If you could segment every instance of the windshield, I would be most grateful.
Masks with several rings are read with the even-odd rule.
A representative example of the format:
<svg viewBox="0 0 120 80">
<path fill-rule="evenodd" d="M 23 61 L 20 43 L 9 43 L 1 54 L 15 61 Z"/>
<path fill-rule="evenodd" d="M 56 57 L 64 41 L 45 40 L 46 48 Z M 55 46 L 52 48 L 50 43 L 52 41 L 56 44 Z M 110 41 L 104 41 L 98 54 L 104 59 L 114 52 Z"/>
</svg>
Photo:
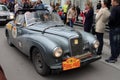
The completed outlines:
<svg viewBox="0 0 120 80">
<path fill-rule="evenodd" d="M 8 11 L 8 9 L 4 6 L 0 6 L 0 11 Z"/>
<path fill-rule="evenodd" d="M 56 13 L 51 13 L 51 14 L 47 11 L 36 11 L 32 12 L 27 12 L 25 13 L 25 17 L 26 23 L 28 26 L 36 23 L 44 23 L 55 22 L 59 24 L 63 24 L 63 23 L 60 18 L 58 14 Z"/>
</svg>

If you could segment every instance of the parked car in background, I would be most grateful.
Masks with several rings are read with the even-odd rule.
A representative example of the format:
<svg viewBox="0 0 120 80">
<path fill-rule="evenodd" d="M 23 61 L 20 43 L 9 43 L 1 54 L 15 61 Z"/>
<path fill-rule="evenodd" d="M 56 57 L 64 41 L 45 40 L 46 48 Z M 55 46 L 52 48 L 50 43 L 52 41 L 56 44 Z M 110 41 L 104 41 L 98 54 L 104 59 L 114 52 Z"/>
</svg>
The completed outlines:
<svg viewBox="0 0 120 80">
<path fill-rule="evenodd" d="M 0 64 L 0 80 L 7 80 L 3 70 Z"/>
<path fill-rule="evenodd" d="M 9 22 L 9 21 L 14 19 L 14 13 L 10 12 L 8 8 L 4 5 L 1 5 L 0 3 L 0 24 L 4 24 L 8 22 Z"/>
<path fill-rule="evenodd" d="M 33 9 L 29 10 L 25 9 L 27 10 L 18 10 L 18 12 L 14 15 L 16 15 L 14 20 L 9 22 L 6 26 L 5 32 L 7 39 L 8 43 L 11 47 L 13 45 L 16 47 L 22 52 L 28 56 L 32 61 L 37 72 L 42 75 L 46 75 L 55 70 L 56 71 L 64 71 L 76 68 L 78 68 L 85 64 L 89 64 L 90 63 L 100 59 L 102 57 L 98 55 L 96 55 L 96 49 L 98 48 L 99 44 L 99 43 L 96 38 L 92 35 L 88 33 L 81 30 L 75 30 L 72 28 L 68 26 L 64 25 L 64 24 L 57 13 L 51 13 L 47 10 L 37 10 Z"/>
</svg>

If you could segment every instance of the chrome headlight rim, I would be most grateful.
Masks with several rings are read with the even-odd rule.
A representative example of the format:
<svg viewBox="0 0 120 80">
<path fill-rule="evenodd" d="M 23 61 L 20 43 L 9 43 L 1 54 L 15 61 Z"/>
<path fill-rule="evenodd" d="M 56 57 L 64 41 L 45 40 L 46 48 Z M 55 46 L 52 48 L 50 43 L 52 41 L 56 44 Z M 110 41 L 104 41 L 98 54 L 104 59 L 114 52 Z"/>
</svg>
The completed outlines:
<svg viewBox="0 0 120 80">
<path fill-rule="evenodd" d="M 15 14 L 11 13 L 10 12 L 9 19 L 14 19 L 14 15 Z"/>
<path fill-rule="evenodd" d="M 10 15 L 10 19 L 14 19 L 14 15 Z"/>
<path fill-rule="evenodd" d="M 62 48 L 58 47 L 55 47 L 53 51 L 53 56 L 57 58 L 61 57 L 63 53 L 63 52 Z"/>
<path fill-rule="evenodd" d="M 100 41 L 96 40 L 93 42 L 93 47 L 97 49 L 98 48 L 100 43 L 98 42 Z"/>
</svg>

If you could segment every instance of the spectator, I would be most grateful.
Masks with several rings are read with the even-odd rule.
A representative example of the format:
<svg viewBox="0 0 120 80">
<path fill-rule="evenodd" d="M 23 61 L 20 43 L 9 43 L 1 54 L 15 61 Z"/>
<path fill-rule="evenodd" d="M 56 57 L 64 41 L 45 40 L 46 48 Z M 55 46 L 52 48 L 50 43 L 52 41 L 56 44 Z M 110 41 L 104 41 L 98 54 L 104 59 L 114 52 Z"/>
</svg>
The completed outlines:
<svg viewBox="0 0 120 80">
<path fill-rule="evenodd" d="M 18 4 L 19 3 L 15 2 L 14 9 L 15 14 L 17 10 L 18 12 L 19 6 L 18 8 Z"/>
<path fill-rule="evenodd" d="M 98 46 L 97 54 L 100 55 L 102 54 L 103 42 L 103 37 L 105 29 L 106 23 L 107 23 L 109 19 L 110 13 L 108 9 L 108 0 L 105 0 L 101 1 L 101 8 L 96 15 L 96 25 L 95 29 L 97 38 L 100 43 L 99 48 Z"/>
<path fill-rule="evenodd" d="M 12 1 L 11 3 L 11 0 L 8 4 L 8 7 L 11 12 L 14 12 L 14 7 L 15 3 Z"/>
<path fill-rule="evenodd" d="M 68 7 L 67 11 L 72 7 L 71 2 L 71 0 L 69 0 L 67 1 Z"/>
<path fill-rule="evenodd" d="M 67 17 L 67 13 L 70 8 L 71 4 L 71 1 L 69 0 L 67 0 L 65 4 L 63 5 L 62 10 L 63 8 L 64 18 L 63 17 L 64 24 L 66 24 Z"/>
<path fill-rule="evenodd" d="M 59 9 L 60 4 L 58 3 L 56 3 L 55 8 L 55 9 L 58 13 Z"/>
<path fill-rule="evenodd" d="M 82 18 L 82 20 L 81 21 L 83 25 L 85 21 L 85 17 L 84 12 L 83 10 L 81 13 L 80 11 L 80 15 Z"/>
<path fill-rule="evenodd" d="M 50 7 L 48 7 L 49 12 L 52 13 L 53 11 L 54 5 L 55 7 L 54 2 L 50 2 Z"/>
<path fill-rule="evenodd" d="M 33 7 L 36 9 L 44 9 L 44 6 L 41 0 L 38 0 L 35 6 Z"/>
<path fill-rule="evenodd" d="M 85 11 L 83 11 L 83 12 L 85 16 L 84 29 L 84 31 L 89 32 L 91 31 L 91 28 L 93 23 L 94 11 L 92 6 L 92 2 L 91 2 L 88 0 L 85 5 Z"/>
<path fill-rule="evenodd" d="M 59 9 L 58 14 L 63 21 L 62 17 L 63 19 L 63 13 L 62 9 Z"/>
<path fill-rule="evenodd" d="M 118 57 L 120 54 L 120 0 L 111 0 L 112 8 L 113 6 L 109 20 L 110 34 L 110 42 L 111 50 L 111 54 L 110 58 L 106 60 L 106 62 L 113 63 L 115 63 L 116 62 Z"/>
<path fill-rule="evenodd" d="M 101 7 L 101 0 L 99 0 L 99 2 L 97 4 L 96 8 L 98 11 Z"/>
<path fill-rule="evenodd" d="M 4 1 L 0 3 L 3 5 L 4 5 L 8 7 L 8 3 L 7 0 Z"/>
<path fill-rule="evenodd" d="M 17 3 L 19 2 L 15 2 L 14 9 L 15 14 L 19 9 L 22 9 L 22 3 L 21 2 Z"/>
<path fill-rule="evenodd" d="M 79 20 L 78 18 L 80 14 L 80 10 L 79 6 L 76 6 L 77 14 L 76 21 L 80 21 Z"/>
<path fill-rule="evenodd" d="M 68 22 L 70 27 L 73 27 L 74 22 L 76 21 L 77 13 L 75 6 L 71 7 L 68 11 L 67 16 L 67 22 Z"/>
<path fill-rule="evenodd" d="M 98 12 L 101 8 L 101 0 L 99 0 L 99 2 L 97 4 L 96 9 L 96 13 L 98 13 Z"/>
<path fill-rule="evenodd" d="M 31 2 L 32 9 L 33 7 L 34 9 L 34 7 L 36 4 L 36 2 Z"/>
<path fill-rule="evenodd" d="M 56 7 L 57 6 L 53 5 L 53 9 L 52 12 L 57 12 Z"/>
<path fill-rule="evenodd" d="M 24 0 L 23 3 L 22 7 L 24 8 L 22 9 L 27 9 L 32 8 L 31 3 L 29 0 Z"/>
</svg>

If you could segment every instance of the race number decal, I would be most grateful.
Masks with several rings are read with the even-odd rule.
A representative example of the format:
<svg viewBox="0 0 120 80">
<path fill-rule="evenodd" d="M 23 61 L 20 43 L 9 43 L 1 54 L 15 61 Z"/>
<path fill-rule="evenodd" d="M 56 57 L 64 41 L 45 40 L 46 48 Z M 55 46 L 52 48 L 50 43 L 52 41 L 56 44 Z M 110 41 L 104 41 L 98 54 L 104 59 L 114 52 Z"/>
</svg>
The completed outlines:
<svg viewBox="0 0 120 80">
<path fill-rule="evenodd" d="M 17 31 L 16 27 L 13 27 L 12 30 L 12 34 L 13 38 L 16 38 L 17 36 Z"/>
<path fill-rule="evenodd" d="M 7 29 L 11 31 L 12 27 L 13 26 L 9 23 L 6 25 Z"/>
</svg>

